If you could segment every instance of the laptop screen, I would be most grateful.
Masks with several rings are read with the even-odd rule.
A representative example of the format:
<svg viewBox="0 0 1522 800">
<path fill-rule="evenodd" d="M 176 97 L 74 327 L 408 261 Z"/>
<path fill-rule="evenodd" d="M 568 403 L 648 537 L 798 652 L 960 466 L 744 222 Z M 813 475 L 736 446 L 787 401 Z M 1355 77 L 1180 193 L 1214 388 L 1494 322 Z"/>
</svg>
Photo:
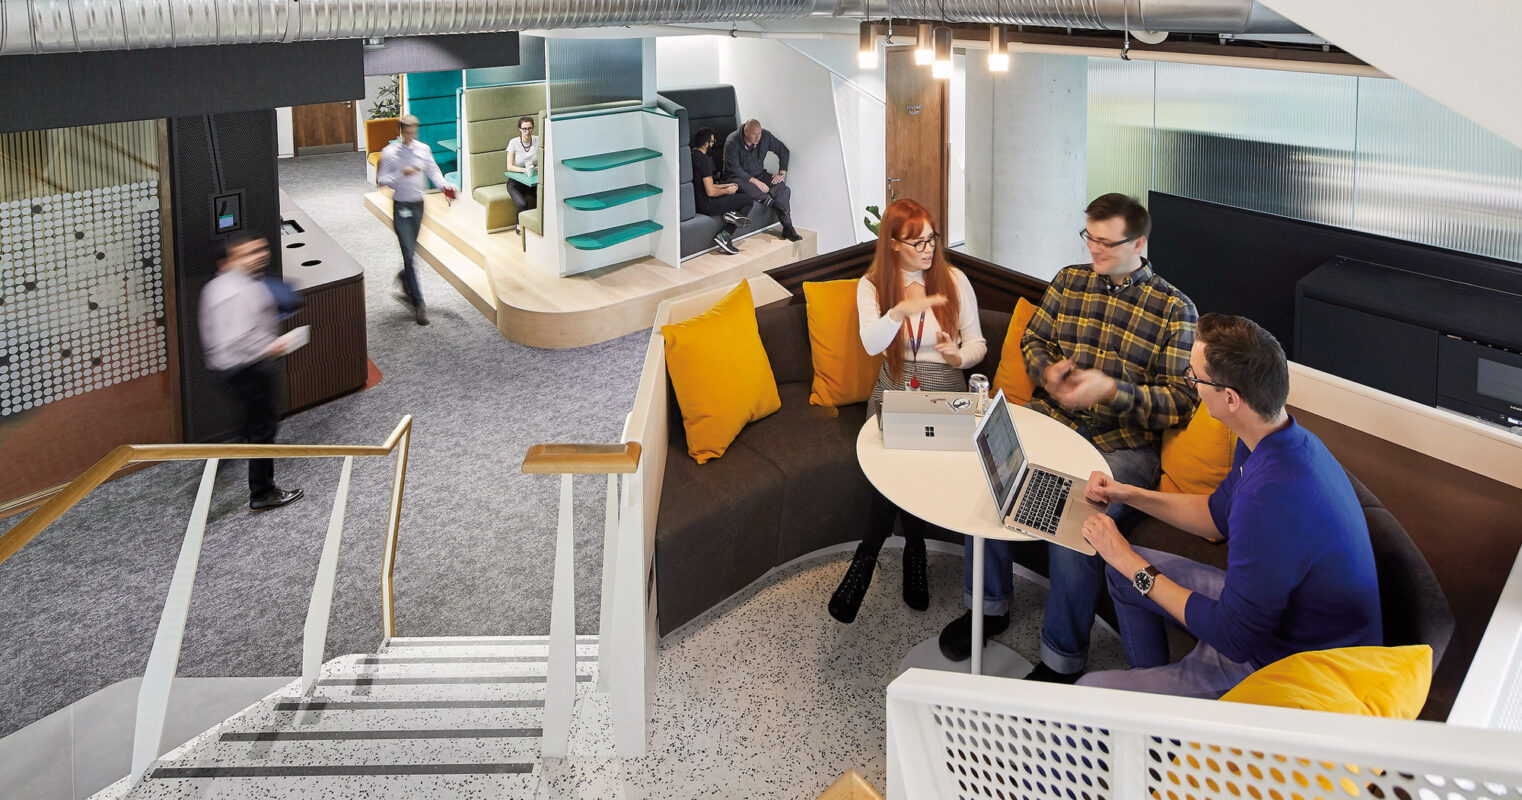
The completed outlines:
<svg viewBox="0 0 1522 800">
<path fill-rule="evenodd" d="M 1022 469 L 1025 465 L 1025 457 L 1008 408 L 1000 390 L 990 401 L 989 408 L 975 435 L 976 445 L 996 506 L 1003 512 L 1014 491 Z"/>
</svg>

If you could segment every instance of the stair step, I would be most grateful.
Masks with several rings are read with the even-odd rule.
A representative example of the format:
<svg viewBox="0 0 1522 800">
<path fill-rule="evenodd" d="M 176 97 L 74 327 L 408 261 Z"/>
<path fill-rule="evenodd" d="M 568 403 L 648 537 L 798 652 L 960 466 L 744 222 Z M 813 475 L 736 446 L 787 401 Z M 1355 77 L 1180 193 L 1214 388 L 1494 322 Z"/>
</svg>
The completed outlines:
<svg viewBox="0 0 1522 800">
<path fill-rule="evenodd" d="M 250 768 L 239 770 L 240 774 L 203 778 L 166 774 L 146 780 L 129 795 L 131 800 L 187 800 L 203 798 L 258 798 L 262 800 L 308 800 L 315 797 L 325 800 L 411 800 L 415 798 L 533 798 L 540 778 L 531 764 L 501 764 L 490 772 L 483 772 L 481 766 L 473 766 L 473 772 L 415 772 L 378 775 L 368 769 L 363 773 L 338 766 L 323 774 L 314 774 L 314 770 L 289 770 L 273 774 Z"/>
<path fill-rule="evenodd" d="M 380 654 L 372 656 L 361 656 L 355 663 L 362 665 L 423 664 L 490 663 L 497 664 L 508 663 L 545 662 L 548 658 L 548 653 L 541 655 L 491 655 L 469 656 L 423 656 Z M 577 661 L 595 662 L 598 656 L 593 654 L 577 655 Z"/>
<path fill-rule="evenodd" d="M 475 765 L 479 764 L 533 762 L 539 758 L 540 740 L 538 736 L 495 737 L 472 736 L 437 738 L 324 738 L 231 740 L 216 736 L 165 767 L 230 767 L 259 766 L 304 767 L 328 765 L 368 765 L 390 767 L 412 767 L 432 765 Z"/>
<path fill-rule="evenodd" d="M 261 709 L 243 719 L 226 724 L 218 732 L 246 734 L 259 731 L 431 730 L 456 729 L 522 729 L 542 727 L 544 720 L 543 700 L 525 700 L 470 702 L 449 706 L 434 703 L 421 706 L 380 704 L 375 701 L 358 701 L 354 703 L 285 703 Z"/>
<path fill-rule="evenodd" d="M 277 702 L 273 710 L 279 712 L 338 712 L 423 710 L 499 709 L 508 708 L 543 708 L 543 699 L 487 700 L 397 700 L 388 701 L 366 700 L 350 700 L 321 698 L 309 700 L 290 700 Z"/>
<path fill-rule="evenodd" d="M 463 636 L 459 637 L 392 637 L 382 646 L 463 646 L 532 644 L 547 645 L 550 641 L 548 636 Z M 597 635 L 579 635 L 575 637 L 578 644 L 596 644 L 598 639 Z"/>
<path fill-rule="evenodd" d="M 413 658 L 434 657 L 485 656 L 537 656 L 548 657 L 549 647 L 545 644 L 524 644 L 522 645 L 482 646 L 468 648 L 429 645 L 407 646 L 398 649 L 384 648 L 375 655 L 384 656 L 404 656 Z M 593 661 L 598 654 L 598 646 L 594 643 L 589 644 L 583 643 L 576 646 L 577 657 L 591 656 Z M 355 656 L 345 660 L 349 661 L 368 656 Z"/>
<path fill-rule="evenodd" d="M 221 742 L 271 742 L 371 740 L 439 739 L 512 738 L 537 738 L 542 736 L 542 727 L 524 728 L 493 727 L 489 728 L 387 728 L 359 729 L 349 728 L 333 730 L 309 729 L 268 729 L 256 731 L 231 731 L 222 733 L 218 738 Z"/>
<path fill-rule="evenodd" d="M 460 678 L 545 676 L 548 671 L 548 660 L 536 657 L 520 661 L 496 660 L 440 663 L 411 661 L 398 663 L 361 661 L 337 666 L 322 673 L 320 679 L 387 678 L 408 678 L 434 676 Z M 578 673 L 592 674 L 597 667 L 594 661 L 577 661 L 576 668 Z"/>
<path fill-rule="evenodd" d="M 511 762 L 506 763 L 456 764 L 376 765 L 353 764 L 349 765 L 320 764 L 291 766 L 164 767 L 156 768 L 149 774 L 151 779 L 199 778 L 337 777 L 344 776 L 445 775 L 526 774 L 533 773 L 533 762 Z M 308 793 L 326 797 L 328 792 L 319 792 L 310 787 L 291 787 L 297 789 L 304 795 Z M 369 791 L 376 791 L 380 787 L 372 787 Z"/>
</svg>

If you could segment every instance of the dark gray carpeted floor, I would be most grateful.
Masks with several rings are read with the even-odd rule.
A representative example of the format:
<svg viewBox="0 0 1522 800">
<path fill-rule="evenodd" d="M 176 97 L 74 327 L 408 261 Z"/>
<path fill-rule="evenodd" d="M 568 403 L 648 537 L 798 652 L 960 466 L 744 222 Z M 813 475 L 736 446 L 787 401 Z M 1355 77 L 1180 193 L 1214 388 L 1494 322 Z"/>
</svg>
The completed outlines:
<svg viewBox="0 0 1522 800">
<path fill-rule="evenodd" d="M 575 350 L 540 350 L 512 344 L 419 259 L 433 324 L 420 328 L 392 294 L 400 259 L 393 234 L 362 207 L 367 184 L 362 154 L 343 154 L 282 161 L 282 187 L 367 269 L 369 355 L 385 376 L 378 386 L 295 416 L 281 425 L 281 443 L 378 443 L 408 412 L 416 417 L 395 578 L 398 635 L 520 635 L 548 633 L 558 478 L 518 473 L 526 448 L 537 442 L 616 441 L 633 400 L 646 334 Z M 199 463 L 161 464 L 103 486 L 0 568 L 0 730 L 2 736 L 118 680 L 142 675 L 200 476 Z M 337 459 L 278 463 L 277 482 L 306 490 L 307 498 L 285 509 L 254 516 L 247 512 L 246 470 L 240 461 L 222 465 L 189 615 L 179 673 L 189 677 L 299 674 L 302 627 L 341 464 Z M 374 650 L 381 636 L 379 578 L 391 460 L 359 459 L 355 465 L 326 657 Z M 577 631 L 596 632 L 605 479 L 590 477 L 577 481 Z"/>
</svg>

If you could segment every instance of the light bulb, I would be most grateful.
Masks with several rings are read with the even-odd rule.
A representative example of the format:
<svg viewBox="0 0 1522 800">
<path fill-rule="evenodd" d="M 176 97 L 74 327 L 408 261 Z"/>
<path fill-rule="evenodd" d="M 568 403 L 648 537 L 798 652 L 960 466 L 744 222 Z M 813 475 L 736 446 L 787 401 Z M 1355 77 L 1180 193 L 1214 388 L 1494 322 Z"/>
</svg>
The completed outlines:
<svg viewBox="0 0 1522 800">
<path fill-rule="evenodd" d="M 858 60 L 858 64 L 861 69 L 870 70 L 878 68 L 878 61 L 875 32 L 871 21 L 863 21 L 860 26 Z"/>
<path fill-rule="evenodd" d="M 934 44 L 932 73 L 933 77 L 943 79 L 951 77 L 953 72 L 952 53 L 952 30 L 945 25 L 934 29 L 933 40 Z"/>
<path fill-rule="evenodd" d="M 943 62 L 937 61 L 932 63 L 932 77 L 939 79 L 949 79 L 953 74 L 953 64 L 949 61 Z"/>
<path fill-rule="evenodd" d="M 1008 50 L 1007 31 L 1002 25 L 995 25 L 990 27 L 989 51 L 987 59 L 989 72 L 1005 72 L 1009 70 L 1011 61 Z"/>
</svg>

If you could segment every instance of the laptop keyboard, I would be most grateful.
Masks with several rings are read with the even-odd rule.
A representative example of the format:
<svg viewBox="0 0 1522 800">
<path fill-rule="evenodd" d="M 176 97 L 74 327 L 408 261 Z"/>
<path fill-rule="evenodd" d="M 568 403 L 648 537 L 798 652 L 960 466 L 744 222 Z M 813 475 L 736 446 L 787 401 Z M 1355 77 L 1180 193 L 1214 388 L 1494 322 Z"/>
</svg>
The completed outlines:
<svg viewBox="0 0 1522 800">
<path fill-rule="evenodd" d="M 1061 513 L 1072 484 L 1071 480 L 1043 470 L 1034 470 L 1029 481 L 1025 492 L 1014 516 L 1015 523 L 1044 533 L 1050 536 L 1056 535 Z"/>
</svg>

